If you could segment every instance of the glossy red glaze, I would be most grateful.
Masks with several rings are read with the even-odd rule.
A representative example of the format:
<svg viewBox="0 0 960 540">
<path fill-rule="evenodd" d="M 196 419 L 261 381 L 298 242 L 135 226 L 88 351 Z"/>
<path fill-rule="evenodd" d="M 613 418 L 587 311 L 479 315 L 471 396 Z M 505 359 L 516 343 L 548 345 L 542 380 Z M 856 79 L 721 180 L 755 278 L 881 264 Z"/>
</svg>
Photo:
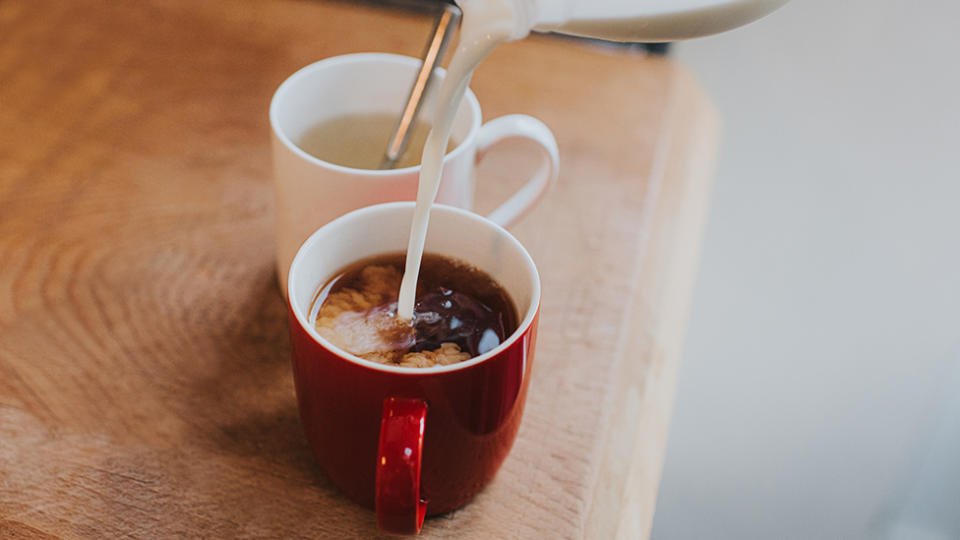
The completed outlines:
<svg viewBox="0 0 960 540">
<path fill-rule="evenodd" d="M 419 532 L 423 522 L 427 505 L 420 495 L 421 460 L 424 430 L 428 405 L 421 399 L 390 398 L 383 401 L 375 486 L 375 503 L 378 525 L 384 531 L 401 534 L 414 534 Z"/>
<path fill-rule="evenodd" d="M 432 515 L 448 512 L 465 504 L 493 478 L 512 446 L 520 423 L 528 387 L 536 338 L 539 310 L 530 323 L 519 329 L 520 336 L 500 352 L 478 363 L 451 370 L 408 369 L 401 372 L 385 371 L 367 363 L 346 358 L 326 348 L 302 327 L 291 309 L 290 320 L 294 378 L 301 419 L 310 445 L 319 463 L 336 486 L 351 499 L 370 508 L 374 508 L 378 445 L 383 404 L 389 397 L 422 400 L 428 407 L 424 431 L 420 488 L 420 497 L 428 501 L 426 513 Z"/>
</svg>

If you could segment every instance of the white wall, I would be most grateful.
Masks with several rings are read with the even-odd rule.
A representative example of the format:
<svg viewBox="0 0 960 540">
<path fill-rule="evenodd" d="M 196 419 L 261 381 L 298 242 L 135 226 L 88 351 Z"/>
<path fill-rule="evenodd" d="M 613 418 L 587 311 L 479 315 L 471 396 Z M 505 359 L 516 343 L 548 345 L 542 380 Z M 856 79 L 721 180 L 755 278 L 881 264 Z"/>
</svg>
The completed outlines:
<svg viewBox="0 0 960 540">
<path fill-rule="evenodd" d="M 677 45 L 675 57 L 696 73 L 723 115 L 725 132 L 653 532 L 653 539 L 784 539 L 893 537 L 922 521 L 932 538 L 960 538 L 960 436 L 959 415 L 960 373 L 960 2 L 945 0 L 795 0 L 778 12 L 748 27 L 719 36 Z M 930 500 L 956 496 L 955 502 L 938 511 Z"/>
</svg>

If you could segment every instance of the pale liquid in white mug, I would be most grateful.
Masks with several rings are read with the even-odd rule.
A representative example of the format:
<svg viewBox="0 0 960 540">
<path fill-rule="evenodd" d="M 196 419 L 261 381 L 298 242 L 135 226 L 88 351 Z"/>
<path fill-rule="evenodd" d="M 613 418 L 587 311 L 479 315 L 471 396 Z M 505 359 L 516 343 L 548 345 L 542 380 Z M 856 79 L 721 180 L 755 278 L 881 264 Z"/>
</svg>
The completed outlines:
<svg viewBox="0 0 960 540">
<path fill-rule="evenodd" d="M 339 116 L 325 120 L 308 128 L 295 144 L 304 151 L 321 160 L 345 167 L 374 170 L 379 169 L 383 156 L 383 149 L 387 147 L 397 121 L 396 115 L 391 113 L 360 113 Z M 404 168 L 419 165 L 431 124 L 425 121 L 417 121 L 410 130 L 406 148 L 393 168 Z M 457 143 L 451 140 L 447 146 L 447 153 L 456 147 Z"/>
</svg>

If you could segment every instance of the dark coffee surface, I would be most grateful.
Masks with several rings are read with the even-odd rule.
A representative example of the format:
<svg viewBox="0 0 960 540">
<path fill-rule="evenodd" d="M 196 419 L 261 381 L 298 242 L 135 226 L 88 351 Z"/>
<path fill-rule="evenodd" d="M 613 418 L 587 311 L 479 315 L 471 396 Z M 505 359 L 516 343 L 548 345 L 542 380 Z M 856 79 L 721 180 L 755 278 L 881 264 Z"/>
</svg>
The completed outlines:
<svg viewBox="0 0 960 540">
<path fill-rule="evenodd" d="M 313 311 L 317 330 L 336 344 L 356 355 L 379 362 L 426 367 L 432 365 L 453 363 L 488 352 L 496 347 L 515 331 L 518 323 L 514 304 L 503 288 L 484 272 L 468 264 L 445 256 L 425 253 L 420 268 L 413 322 L 402 323 L 396 320 L 396 301 L 405 261 L 405 253 L 394 253 L 361 260 L 345 268 L 330 280 L 317 297 Z"/>
</svg>

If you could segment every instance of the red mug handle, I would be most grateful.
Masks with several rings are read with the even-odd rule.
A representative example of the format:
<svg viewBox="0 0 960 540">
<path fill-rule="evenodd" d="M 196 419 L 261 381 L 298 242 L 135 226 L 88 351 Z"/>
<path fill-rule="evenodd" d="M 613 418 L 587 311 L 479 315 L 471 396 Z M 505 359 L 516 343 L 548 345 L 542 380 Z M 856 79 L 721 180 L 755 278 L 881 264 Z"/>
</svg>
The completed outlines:
<svg viewBox="0 0 960 540">
<path fill-rule="evenodd" d="M 385 532 L 400 534 L 418 534 L 424 521 L 427 503 L 420 498 L 421 461 L 427 405 L 422 399 L 391 398 L 384 399 L 380 432 L 376 474 L 375 502 L 378 526 Z"/>
</svg>

